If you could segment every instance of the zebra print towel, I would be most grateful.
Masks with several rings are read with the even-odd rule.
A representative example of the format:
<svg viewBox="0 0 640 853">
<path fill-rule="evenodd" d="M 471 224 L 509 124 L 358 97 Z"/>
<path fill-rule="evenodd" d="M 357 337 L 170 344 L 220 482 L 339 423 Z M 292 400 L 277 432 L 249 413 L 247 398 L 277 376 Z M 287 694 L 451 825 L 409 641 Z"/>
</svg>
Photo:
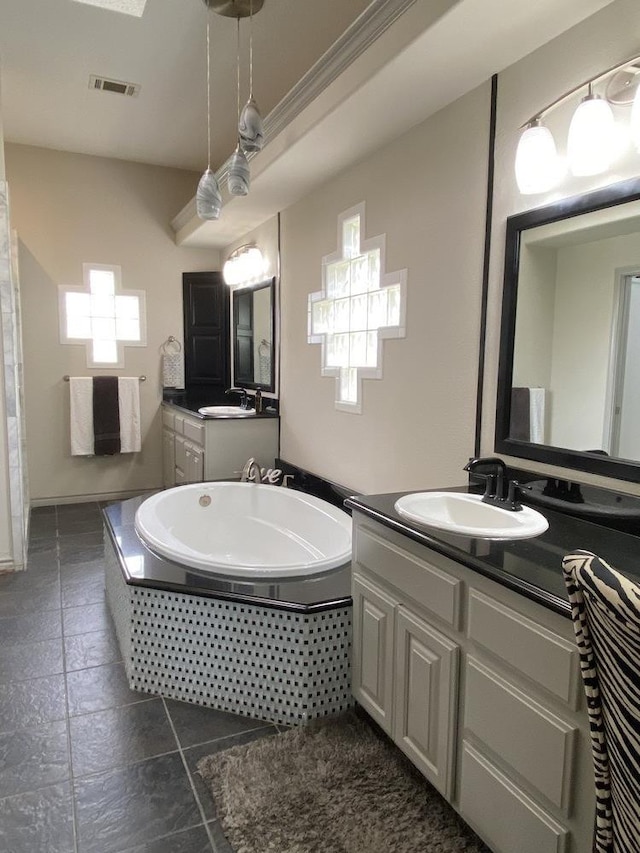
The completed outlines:
<svg viewBox="0 0 640 853">
<path fill-rule="evenodd" d="M 596 780 L 596 824 L 593 850 L 597 853 L 637 853 L 640 849 L 640 587 L 621 575 L 591 552 L 578 551 L 565 557 L 562 564 L 572 611 L 572 616 L 581 662 L 581 672 L 587 699 Z"/>
</svg>

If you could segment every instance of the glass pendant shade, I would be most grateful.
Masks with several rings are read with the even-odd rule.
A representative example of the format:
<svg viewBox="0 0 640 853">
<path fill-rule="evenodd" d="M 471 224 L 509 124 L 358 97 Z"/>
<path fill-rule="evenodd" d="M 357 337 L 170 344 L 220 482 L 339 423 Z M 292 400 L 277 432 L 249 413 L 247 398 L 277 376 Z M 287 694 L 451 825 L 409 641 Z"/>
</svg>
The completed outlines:
<svg viewBox="0 0 640 853">
<path fill-rule="evenodd" d="M 245 152 L 256 152 L 262 150 L 264 143 L 264 134 L 263 121 L 256 103 L 253 97 L 250 97 L 243 109 L 240 116 L 238 128 L 240 142 Z"/>
<path fill-rule="evenodd" d="M 249 193 L 250 179 L 250 171 L 248 162 L 239 142 L 231 159 L 227 179 L 229 191 L 231 195 L 240 196 L 245 196 Z"/>
<path fill-rule="evenodd" d="M 632 141 L 637 150 L 640 151 L 640 82 L 637 87 L 631 111 L 630 126 Z"/>
<path fill-rule="evenodd" d="M 517 184 L 521 194 L 531 194 L 547 192 L 559 182 L 561 169 L 554 139 L 549 129 L 541 124 L 538 119 L 528 125 L 521 135 L 516 152 L 515 169 Z"/>
<path fill-rule="evenodd" d="M 220 215 L 222 204 L 222 200 L 218 183 L 215 174 L 211 169 L 207 168 L 200 179 L 197 189 L 196 196 L 196 207 L 198 218 L 205 220 L 217 220 Z"/>
<path fill-rule="evenodd" d="M 571 172 L 576 176 L 588 176 L 600 174 L 608 169 L 612 162 L 616 151 L 615 122 L 610 106 L 605 100 L 589 93 L 582 101 L 575 112 L 570 125 L 567 146 L 567 154 Z"/>
</svg>

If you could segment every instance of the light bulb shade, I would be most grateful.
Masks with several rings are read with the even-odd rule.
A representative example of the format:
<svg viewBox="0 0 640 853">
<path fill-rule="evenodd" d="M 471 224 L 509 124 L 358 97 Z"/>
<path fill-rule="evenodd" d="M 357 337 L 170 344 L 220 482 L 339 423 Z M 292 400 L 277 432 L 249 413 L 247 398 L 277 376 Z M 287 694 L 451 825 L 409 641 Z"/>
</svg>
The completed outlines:
<svg viewBox="0 0 640 853">
<path fill-rule="evenodd" d="M 227 180 L 230 194 L 237 196 L 245 196 L 249 193 L 250 179 L 250 171 L 247 159 L 239 144 L 232 156 L 229 167 Z"/>
<path fill-rule="evenodd" d="M 265 265 L 262 253 L 257 246 L 247 245 L 238 248 L 232 253 L 223 266 L 223 276 L 226 284 L 233 286 L 242 285 L 260 280 L 264 277 Z"/>
<path fill-rule="evenodd" d="M 222 204 L 222 200 L 218 183 L 215 174 L 211 169 L 207 168 L 203 174 L 199 182 L 196 194 L 196 204 L 197 214 L 200 219 L 207 220 L 217 220 L 220 215 Z"/>
<path fill-rule="evenodd" d="M 245 152 L 254 152 L 262 150 L 264 143 L 264 132 L 263 121 L 255 101 L 252 96 L 244 107 L 240 115 L 238 129 L 240 142 L 242 147 Z"/>
<path fill-rule="evenodd" d="M 518 187 L 522 194 L 530 194 L 546 192 L 554 187 L 559 181 L 561 170 L 555 142 L 550 130 L 538 122 L 530 124 L 523 132 L 518 143 L 515 161 L 515 170 Z"/>
<path fill-rule="evenodd" d="M 631 111 L 630 126 L 632 141 L 638 151 L 640 151 L 640 83 L 637 87 Z"/>
<path fill-rule="evenodd" d="M 611 108 L 605 100 L 596 96 L 590 95 L 582 100 L 573 116 L 569 130 L 567 146 L 567 154 L 571 172 L 576 176 L 588 176 L 600 174 L 608 169 L 615 155 L 616 147 L 615 122 Z"/>
</svg>

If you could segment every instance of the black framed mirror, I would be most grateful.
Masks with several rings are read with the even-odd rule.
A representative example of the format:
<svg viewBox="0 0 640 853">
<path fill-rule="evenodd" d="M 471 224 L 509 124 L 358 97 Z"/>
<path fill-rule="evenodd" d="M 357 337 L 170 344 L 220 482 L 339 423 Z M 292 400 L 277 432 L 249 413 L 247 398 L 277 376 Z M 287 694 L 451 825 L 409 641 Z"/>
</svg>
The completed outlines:
<svg viewBox="0 0 640 853">
<path fill-rule="evenodd" d="M 275 277 L 251 286 L 234 290 L 232 300 L 233 328 L 233 385 L 270 392 L 275 392 Z"/>
<path fill-rule="evenodd" d="M 573 197 L 508 218 L 507 227 L 497 401 L 495 450 L 503 454 L 640 483 L 640 179 L 632 179 L 580 196 Z"/>
</svg>

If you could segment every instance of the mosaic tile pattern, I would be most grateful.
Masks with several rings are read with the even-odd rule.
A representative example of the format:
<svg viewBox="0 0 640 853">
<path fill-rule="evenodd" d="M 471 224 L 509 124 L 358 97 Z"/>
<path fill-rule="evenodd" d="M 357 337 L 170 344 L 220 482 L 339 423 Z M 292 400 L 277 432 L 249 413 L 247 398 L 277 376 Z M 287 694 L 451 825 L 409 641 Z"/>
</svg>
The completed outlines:
<svg viewBox="0 0 640 853">
<path fill-rule="evenodd" d="M 112 546 L 106 541 L 104 550 L 113 552 L 105 559 L 108 599 L 133 689 L 277 723 L 296 725 L 345 710 L 353 704 L 350 685 L 351 607 L 343 607 L 318 613 L 304 614 L 142 587 L 128 586 L 125 582 Z"/>
</svg>

